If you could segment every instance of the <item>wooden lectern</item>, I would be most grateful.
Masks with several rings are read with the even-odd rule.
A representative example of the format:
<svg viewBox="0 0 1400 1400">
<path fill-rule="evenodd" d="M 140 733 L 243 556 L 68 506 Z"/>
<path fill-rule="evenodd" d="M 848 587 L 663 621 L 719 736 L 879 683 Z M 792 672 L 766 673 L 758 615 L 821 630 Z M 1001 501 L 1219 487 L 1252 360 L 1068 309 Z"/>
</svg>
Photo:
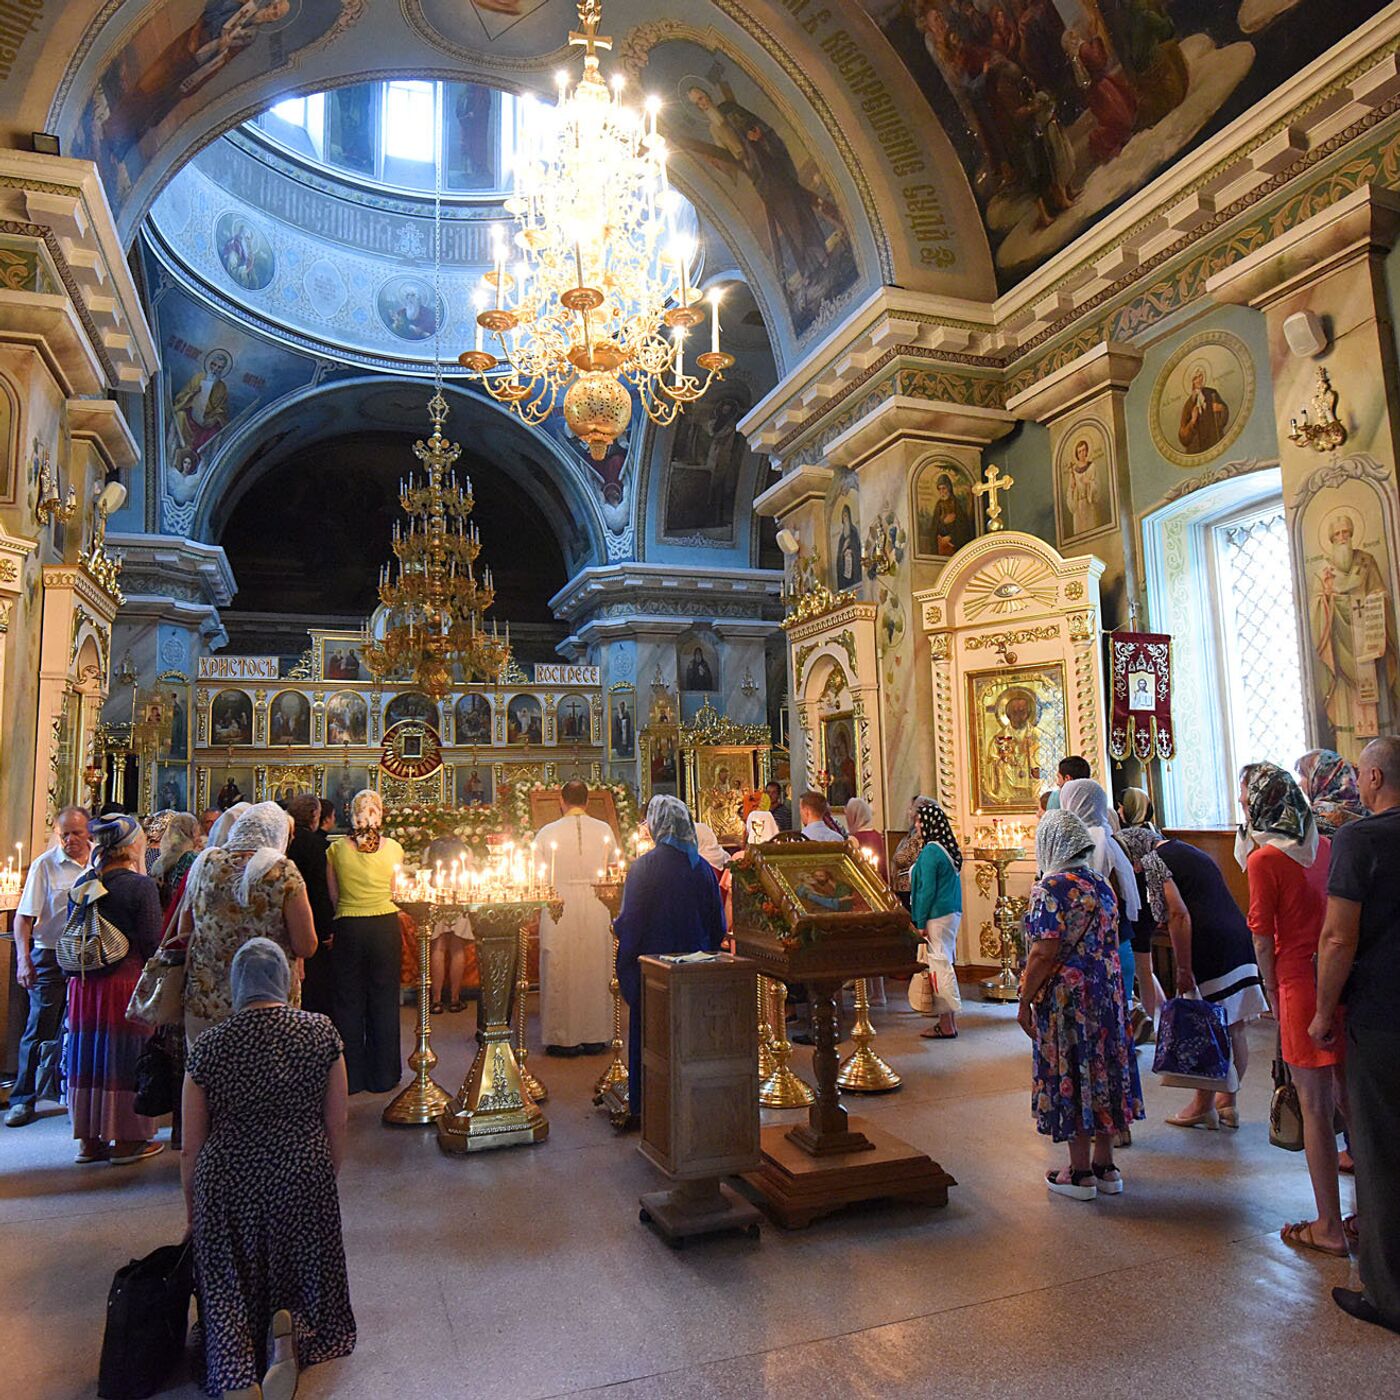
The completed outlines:
<svg viewBox="0 0 1400 1400">
<path fill-rule="evenodd" d="M 758 1168 L 760 1160 L 757 1058 L 757 1018 L 754 992 L 755 964 L 723 953 L 689 958 L 641 957 L 642 1009 L 642 1116 L 640 1152 L 679 1184 L 675 1189 L 641 1196 L 640 1220 L 653 1225 L 677 1249 L 691 1236 L 738 1229 L 757 1235 L 760 1213 L 720 1179 Z"/>
<path fill-rule="evenodd" d="M 778 1126 L 762 1129 L 763 1165 L 744 1178 L 763 1195 L 772 1214 L 786 1228 L 798 1228 L 845 1205 L 887 1197 L 945 1206 L 953 1178 L 928 1156 L 862 1118 L 849 1117 L 840 1102 L 837 1084 L 837 997 L 844 981 L 903 972 L 911 962 L 916 936 L 907 915 L 852 841 L 824 843 L 780 838 L 747 851 L 732 863 L 735 947 L 765 975 L 787 983 L 806 983 L 811 1005 L 816 1093 L 807 1123 L 788 1129 Z"/>
</svg>

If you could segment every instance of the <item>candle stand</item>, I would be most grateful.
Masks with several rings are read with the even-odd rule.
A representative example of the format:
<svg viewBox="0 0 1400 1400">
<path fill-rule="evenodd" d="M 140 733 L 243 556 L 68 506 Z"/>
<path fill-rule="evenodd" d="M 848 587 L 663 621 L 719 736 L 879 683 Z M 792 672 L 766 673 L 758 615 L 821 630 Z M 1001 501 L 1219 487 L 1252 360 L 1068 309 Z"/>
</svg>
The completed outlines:
<svg viewBox="0 0 1400 1400">
<path fill-rule="evenodd" d="M 872 1049 L 876 1033 L 870 1019 L 869 979 L 859 978 L 855 980 L 854 1016 L 851 1037 L 856 1049 L 841 1065 L 837 1079 L 838 1088 L 854 1092 L 871 1093 L 889 1092 L 902 1086 L 902 1080 L 899 1074 Z"/>
<path fill-rule="evenodd" d="M 970 854 L 980 867 L 977 873 L 978 884 L 985 894 L 990 892 L 991 874 L 993 870 L 997 892 L 993 918 L 1000 937 L 1000 970 L 994 977 L 980 983 L 985 999 L 998 1002 L 1015 1002 L 1019 995 L 1018 963 L 1021 938 L 1028 901 L 1025 897 L 1009 895 L 1007 891 L 1007 872 L 1010 865 L 1025 858 L 1025 850 L 1019 846 L 979 846 L 972 847 Z"/>
<path fill-rule="evenodd" d="M 537 927 L 538 921 L 528 919 L 520 924 L 519 937 L 515 1011 L 515 1053 L 522 1081 L 530 1096 L 538 1103 L 546 1102 L 548 1090 L 527 1066 L 529 1052 L 527 1044 L 528 1006 L 529 989 L 528 958 L 529 935 L 532 927 Z"/>
<path fill-rule="evenodd" d="M 419 900 L 404 900 L 398 906 L 413 919 L 417 930 L 419 947 L 418 1026 L 417 1045 L 408 1062 L 414 1073 L 414 1080 L 387 1105 L 382 1114 L 382 1121 L 389 1126 L 426 1126 L 434 1123 L 452 1098 L 430 1075 L 439 1059 L 431 1047 L 430 1002 L 430 947 L 433 927 L 456 922 L 465 911 L 462 906 L 447 902 Z"/>
<path fill-rule="evenodd" d="M 612 1057 L 593 1087 L 593 1103 L 601 1107 L 614 1119 L 619 1111 L 628 1112 L 629 1072 L 625 1044 L 623 1006 L 616 966 L 618 939 L 614 930 L 611 937 L 611 958 L 609 984 L 612 1008 Z M 620 877 L 595 881 L 592 886 L 596 896 L 609 912 L 610 923 L 614 923 L 620 911 L 623 895 L 624 878 Z"/>
</svg>

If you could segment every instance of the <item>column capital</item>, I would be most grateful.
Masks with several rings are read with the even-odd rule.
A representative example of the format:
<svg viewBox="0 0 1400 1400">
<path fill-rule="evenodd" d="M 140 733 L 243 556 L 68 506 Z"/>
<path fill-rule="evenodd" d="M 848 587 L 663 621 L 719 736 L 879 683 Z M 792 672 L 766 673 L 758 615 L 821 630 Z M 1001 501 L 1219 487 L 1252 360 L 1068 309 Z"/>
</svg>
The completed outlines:
<svg viewBox="0 0 1400 1400">
<path fill-rule="evenodd" d="M 895 395 L 881 400 L 826 445 L 825 458 L 831 465 L 859 470 L 861 466 L 898 441 L 911 439 L 934 444 L 985 447 L 1008 434 L 1017 425 L 1015 416 L 999 409 Z"/>
<path fill-rule="evenodd" d="M 1400 193 L 1374 185 L 1368 185 L 1339 200 L 1208 279 L 1205 288 L 1217 302 L 1250 306 L 1262 310 L 1365 260 L 1388 253 L 1400 233 Z"/>
<path fill-rule="evenodd" d="M 1007 401 L 1007 411 L 1018 418 L 1047 424 L 1109 391 L 1125 392 L 1142 367 L 1143 351 L 1123 342 L 1107 341 L 1098 345 Z"/>
</svg>

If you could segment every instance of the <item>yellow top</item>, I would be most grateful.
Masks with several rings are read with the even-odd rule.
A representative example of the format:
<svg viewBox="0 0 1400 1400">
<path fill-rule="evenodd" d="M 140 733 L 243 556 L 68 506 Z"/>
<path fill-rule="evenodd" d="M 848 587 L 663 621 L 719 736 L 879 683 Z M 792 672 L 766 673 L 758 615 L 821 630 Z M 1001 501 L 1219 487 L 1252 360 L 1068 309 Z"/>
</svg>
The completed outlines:
<svg viewBox="0 0 1400 1400">
<path fill-rule="evenodd" d="M 382 837 L 375 852 L 361 852 L 350 838 L 333 841 L 327 853 L 337 881 L 338 895 L 335 917 L 369 917 L 397 913 L 397 908 L 391 897 L 395 867 L 403 864 L 405 858 L 402 846 L 391 837 Z"/>
</svg>

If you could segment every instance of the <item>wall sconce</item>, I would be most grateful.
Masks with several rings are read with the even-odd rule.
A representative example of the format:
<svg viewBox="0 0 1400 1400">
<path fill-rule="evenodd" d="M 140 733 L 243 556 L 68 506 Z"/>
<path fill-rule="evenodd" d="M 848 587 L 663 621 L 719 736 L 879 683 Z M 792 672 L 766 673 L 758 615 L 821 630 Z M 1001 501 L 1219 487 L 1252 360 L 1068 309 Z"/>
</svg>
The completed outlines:
<svg viewBox="0 0 1400 1400">
<path fill-rule="evenodd" d="M 745 675 L 739 687 L 740 692 L 747 698 L 752 699 L 758 692 L 759 687 L 752 675 L 751 667 L 746 667 Z"/>
<path fill-rule="evenodd" d="M 41 521 L 48 523 L 56 519 L 63 524 L 69 523 L 78 511 L 78 499 L 76 490 L 70 485 L 65 496 L 61 494 L 57 472 L 52 465 L 49 449 L 36 437 L 34 441 L 34 457 L 38 496 L 34 512 Z"/>
<path fill-rule="evenodd" d="M 1347 440 L 1347 430 L 1335 411 L 1339 395 L 1332 386 L 1326 368 L 1319 367 L 1317 373 L 1317 386 L 1312 402 L 1313 417 L 1309 417 L 1308 406 L 1300 408 L 1299 416 L 1290 420 L 1289 440 L 1299 447 L 1310 447 L 1319 452 L 1334 451 Z"/>
</svg>

